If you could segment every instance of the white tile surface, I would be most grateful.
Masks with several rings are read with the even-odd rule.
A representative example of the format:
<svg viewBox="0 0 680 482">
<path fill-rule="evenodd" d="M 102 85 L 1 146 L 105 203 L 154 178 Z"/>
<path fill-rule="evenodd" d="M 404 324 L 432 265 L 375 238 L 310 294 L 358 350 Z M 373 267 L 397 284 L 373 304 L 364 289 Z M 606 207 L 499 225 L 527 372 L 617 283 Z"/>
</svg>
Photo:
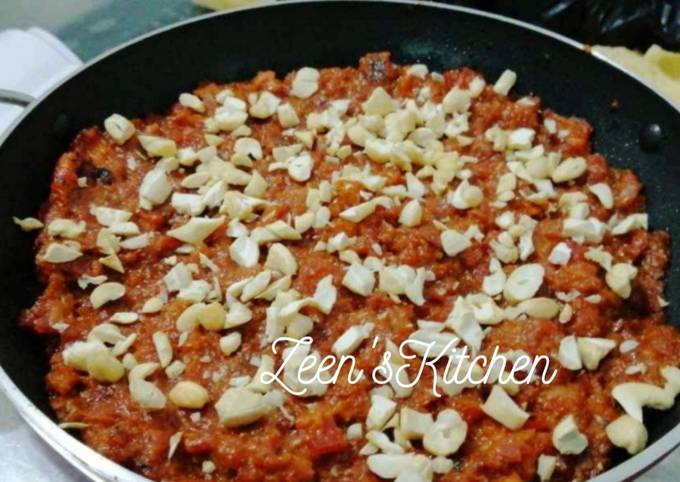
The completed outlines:
<svg viewBox="0 0 680 482">
<path fill-rule="evenodd" d="M 86 482 L 86 479 L 82 476 L 41 440 L 21 418 L 2 392 L 0 392 L 0 481 L 8 482 Z"/>
</svg>

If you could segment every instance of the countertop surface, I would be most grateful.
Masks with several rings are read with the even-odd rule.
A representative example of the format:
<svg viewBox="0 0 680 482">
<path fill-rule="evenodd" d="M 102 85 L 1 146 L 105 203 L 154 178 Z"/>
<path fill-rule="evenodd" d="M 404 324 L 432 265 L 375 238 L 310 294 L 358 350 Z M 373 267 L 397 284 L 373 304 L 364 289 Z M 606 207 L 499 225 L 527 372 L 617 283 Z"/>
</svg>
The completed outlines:
<svg viewBox="0 0 680 482">
<path fill-rule="evenodd" d="M 121 43 L 160 27 L 207 12 L 186 0 L 60 0 L 56 1 L 34 0 L 0 0 L 0 29 L 39 26 L 55 34 L 85 62 L 99 54 Z M 0 479 L 4 482 L 86 482 L 85 478 L 79 474 L 38 438 L 22 420 L 5 397 L 0 392 Z M 670 482 L 679 480 L 680 468 L 680 450 L 676 451 L 637 481 L 641 482 Z"/>
</svg>

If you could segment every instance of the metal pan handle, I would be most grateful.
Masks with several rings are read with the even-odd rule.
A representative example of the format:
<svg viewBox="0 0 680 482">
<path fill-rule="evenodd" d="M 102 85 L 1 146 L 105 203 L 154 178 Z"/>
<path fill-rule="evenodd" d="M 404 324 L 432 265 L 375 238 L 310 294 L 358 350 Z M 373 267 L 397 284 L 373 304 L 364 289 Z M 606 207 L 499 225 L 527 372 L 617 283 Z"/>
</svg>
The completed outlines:
<svg viewBox="0 0 680 482">
<path fill-rule="evenodd" d="M 15 105 L 22 107 L 26 107 L 33 102 L 35 98 L 27 94 L 22 93 L 14 91 L 4 89 L 0 89 L 0 103 L 3 103 Z"/>
</svg>

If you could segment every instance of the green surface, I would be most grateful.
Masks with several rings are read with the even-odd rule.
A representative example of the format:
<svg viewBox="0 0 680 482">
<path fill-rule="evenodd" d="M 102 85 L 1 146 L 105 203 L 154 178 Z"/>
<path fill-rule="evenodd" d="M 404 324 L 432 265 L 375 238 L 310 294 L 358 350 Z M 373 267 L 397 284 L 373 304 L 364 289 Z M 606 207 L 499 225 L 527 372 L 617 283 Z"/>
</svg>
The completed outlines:
<svg viewBox="0 0 680 482">
<path fill-rule="evenodd" d="M 39 26 L 53 33 L 63 41 L 84 61 L 88 60 L 126 41 L 155 29 L 208 12 L 192 4 L 190 0 L 0 0 L 0 30 L 14 27 L 25 28 L 31 26 Z"/>
</svg>

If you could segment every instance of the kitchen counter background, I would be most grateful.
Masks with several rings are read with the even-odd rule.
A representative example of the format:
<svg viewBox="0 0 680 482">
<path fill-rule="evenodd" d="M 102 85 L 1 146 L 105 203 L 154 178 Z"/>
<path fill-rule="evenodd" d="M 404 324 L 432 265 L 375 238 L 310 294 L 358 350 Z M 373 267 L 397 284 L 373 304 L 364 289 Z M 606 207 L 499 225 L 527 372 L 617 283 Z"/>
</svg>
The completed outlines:
<svg viewBox="0 0 680 482">
<path fill-rule="evenodd" d="M 85 62 L 99 54 L 128 40 L 163 26 L 207 12 L 186 0 L 0 0 L 0 29 L 39 26 L 55 34 Z M 5 397 L 0 392 L 0 479 L 5 482 L 86 482 L 85 478 L 78 473 L 49 447 L 25 424 Z M 656 467 L 638 479 L 639 482 L 677 482 L 680 471 L 680 450 L 676 450 Z"/>
</svg>

